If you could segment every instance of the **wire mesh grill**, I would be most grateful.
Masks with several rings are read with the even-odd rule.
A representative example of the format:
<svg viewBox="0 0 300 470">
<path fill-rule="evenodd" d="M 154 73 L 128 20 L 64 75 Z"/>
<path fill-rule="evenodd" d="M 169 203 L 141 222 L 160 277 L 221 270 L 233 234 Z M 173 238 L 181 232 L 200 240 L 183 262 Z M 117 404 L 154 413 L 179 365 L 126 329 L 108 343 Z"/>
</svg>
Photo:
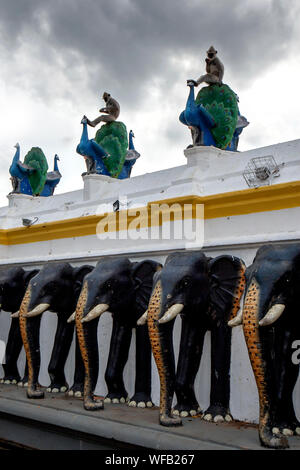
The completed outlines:
<svg viewBox="0 0 300 470">
<path fill-rule="evenodd" d="M 247 165 L 243 174 L 244 178 L 246 182 L 249 187 L 256 187 L 268 185 L 272 184 L 273 177 L 279 177 L 279 168 L 273 156 L 265 156 L 263 157 L 256 157 L 251 159 Z"/>
</svg>

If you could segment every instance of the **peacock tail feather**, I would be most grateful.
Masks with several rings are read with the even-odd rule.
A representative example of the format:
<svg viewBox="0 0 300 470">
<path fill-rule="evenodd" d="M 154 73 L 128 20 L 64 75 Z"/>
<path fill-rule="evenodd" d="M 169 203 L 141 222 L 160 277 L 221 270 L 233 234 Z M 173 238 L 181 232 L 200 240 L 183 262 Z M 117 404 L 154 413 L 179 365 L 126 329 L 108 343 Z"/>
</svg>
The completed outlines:
<svg viewBox="0 0 300 470">
<path fill-rule="evenodd" d="M 47 174 L 48 166 L 46 158 L 42 150 L 38 147 L 33 147 L 26 155 L 24 159 L 24 163 L 34 170 L 28 177 L 31 188 L 34 195 L 39 195 L 42 191 L 44 187 L 47 178 Z"/>
<path fill-rule="evenodd" d="M 110 173 L 112 177 L 117 178 L 119 175 L 123 167 L 127 153 L 128 145 L 127 129 L 124 123 L 116 121 L 104 124 L 97 132 L 95 137 L 95 141 L 104 148 L 104 149 L 109 155 L 109 157 L 104 159 L 104 163 L 106 167 Z"/>
<path fill-rule="evenodd" d="M 210 113 L 214 120 L 216 125 L 210 130 L 213 136 L 217 147 L 223 149 L 225 149 L 231 142 L 236 127 L 238 116 L 238 103 L 236 94 L 232 91 L 228 85 L 223 84 L 223 85 L 214 84 L 202 88 L 197 95 L 195 102 L 198 105 L 202 105 Z"/>
</svg>

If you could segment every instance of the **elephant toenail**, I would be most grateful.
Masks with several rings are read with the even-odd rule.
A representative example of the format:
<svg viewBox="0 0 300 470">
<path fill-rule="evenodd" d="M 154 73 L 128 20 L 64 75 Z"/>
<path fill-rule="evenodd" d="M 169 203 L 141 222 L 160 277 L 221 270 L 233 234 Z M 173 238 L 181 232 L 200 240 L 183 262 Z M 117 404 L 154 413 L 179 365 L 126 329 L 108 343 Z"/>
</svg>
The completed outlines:
<svg viewBox="0 0 300 470">
<path fill-rule="evenodd" d="M 212 415 L 210 414 L 205 414 L 203 419 L 206 421 L 211 421 L 212 419 Z"/>
<path fill-rule="evenodd" d="M 224 420 L 223 416 L 219 415 L 216 415 L 213 420 L 213 421 L 217 423 L 218 422 L 223 422 Z"/>
</svg>

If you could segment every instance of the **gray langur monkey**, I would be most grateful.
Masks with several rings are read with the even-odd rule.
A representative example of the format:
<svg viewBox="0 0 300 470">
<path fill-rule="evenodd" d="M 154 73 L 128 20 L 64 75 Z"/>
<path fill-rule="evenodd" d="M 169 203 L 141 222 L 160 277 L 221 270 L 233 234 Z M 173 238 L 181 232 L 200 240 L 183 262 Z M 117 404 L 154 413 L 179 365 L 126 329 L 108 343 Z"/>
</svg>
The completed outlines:
<svg viewBox="0 0 300 470">
<path fill-rule="evenodd" d="M 105 107 L 100 109 L 99 112 L 102 112 L 108 114 L 106 115 L 101 115 L 97 118 L 95 120 L 91 121 L 87 118 L 87 122 L 90 126 L 94 127 L 102 121 L 103 122 L 111 122 L 115 121 L 118 117 L 120 113 L 120 106 L 118 102 L 113 98 L 112 98 L 110 94 L 106 92 L 104 92 L 102 97 L 106 104 L 106 106 Z"/>
<path fill-rule="evenodd" d="M 222 81 L 224 73 L 224 67 L 222 63 L 218 57 L 216 57 L 217 52 L 212 45 L 207 51 L 207 58 L 205 59 L 206 65 L 206 74 L 199 77 L 196 81 L 191 79 L 192 80 L 187 80 L 188 85 L 191 81 L 194 86 L 198 86 L 200 83 L 205 82 L 210 85 L 211 84 L 222 84 Z"/>
</svg>

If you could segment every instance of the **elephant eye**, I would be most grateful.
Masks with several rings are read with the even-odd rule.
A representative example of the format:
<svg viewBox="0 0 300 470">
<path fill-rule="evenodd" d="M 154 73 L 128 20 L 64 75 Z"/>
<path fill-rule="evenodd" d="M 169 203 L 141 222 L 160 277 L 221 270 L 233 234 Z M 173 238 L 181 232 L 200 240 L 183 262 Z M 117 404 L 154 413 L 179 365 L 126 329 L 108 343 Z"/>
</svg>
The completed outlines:
<svg viewBox="0 0 300 470">
<path fill-rule="evenodd" d="M 56 283 L 52 282 L 50 282 L 47 287 L 49 291 L 50 289 L 51 291 L 55 290 L 57 287 Z"/>
<path fill-rule="evenodd" d="M 284 284 L 288 284 L 291 280 L 291 273 L 286 273 L 284 277 L 283 276 L 282 281 Z"/>
<path fill-rule="evenodd" d="M 41 291 L 41 296 L 48 295 L 52 293 L 53 294 L 57 289 L 57 284 L 54 282 L 50 282 L 46 285 L 45 285 Z"/>
<path fill-rule="evenodd" d="M 189 278 L 185 278 L 183 279 L 182 279 L 181 283 L 181 287 L 186 287 L 190 285 L 191 281 L 191 279 Z"/>
<path fill-rule="evenodd" d="M 115 281 L 110 280 L 106 282 L 106 287 L 107 289 L 111 289 L 113 288 L 115 283 L 113 282 Z"/>
</svg>

